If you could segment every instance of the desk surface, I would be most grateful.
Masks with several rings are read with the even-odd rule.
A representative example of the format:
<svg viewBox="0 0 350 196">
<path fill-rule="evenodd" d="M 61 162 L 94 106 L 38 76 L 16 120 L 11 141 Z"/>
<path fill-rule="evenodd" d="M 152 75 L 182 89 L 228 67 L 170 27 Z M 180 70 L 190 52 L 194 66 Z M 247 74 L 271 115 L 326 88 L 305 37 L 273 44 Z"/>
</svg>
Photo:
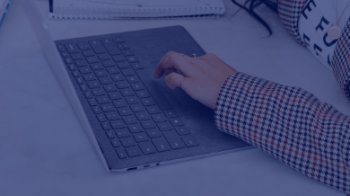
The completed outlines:
<svg viewBox="0 0 350 196">
<path fill-rule="evenodd" d="M 14 0 L 0 32 L 0 94 L 0 195 L 10 196 L 15 195 L 41 196 L 54 195 L 87 195 L 150 195 L 154 196 L 173 195 L 241 195 L 248 196 L 263 195 L 290 196 L 301 195 L 336 196 L 345 194 L 302 175 L 258 149 L 247 150 L 138 171 L 120 174 L 106 172 L 53 75 L 45 60 L 20 3 Z M 319 62 L 304 48 L 299 45 L 289 36 L 276 15 L 265 8 L 259 8 L 265 18 L 273 28 L 274 35 L 266 38 L 266 32 L 259 24 L 242 11 L 231 17 L 238 8 L 226 1 L 228 11 L 224 18 L 213 20 L 181 20 L 133 21 L 56 21 L 52 30 L 54 37 L 70 37 L 79 29 L 82 36 L 182 24 L 206 51 L 214 53 L 240 71 L 281 83 L 301 87 L 312 92 L 322 100 L 331 103 L 343 113 L 350 114 L 349 104 L 337 85 L 332 73 Z M 87 32 L 86 24 L 94 24 L 95 29 Z"/>
</svg>

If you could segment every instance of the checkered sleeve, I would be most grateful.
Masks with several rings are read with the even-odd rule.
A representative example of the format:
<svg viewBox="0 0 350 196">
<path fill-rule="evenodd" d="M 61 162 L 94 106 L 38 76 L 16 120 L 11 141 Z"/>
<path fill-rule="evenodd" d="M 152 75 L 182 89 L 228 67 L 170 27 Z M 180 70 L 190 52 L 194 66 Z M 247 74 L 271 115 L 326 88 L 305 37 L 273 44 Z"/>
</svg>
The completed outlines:
<svg viewBox="0 0 350 196">
<path fill-rule="evenodd" d="M 226 79 L 222 86 L 217 100 L 215 112 L 215 123 L 220 130 L 243 140 L 273 156 L 298 171 L 316 180 L 343 191 L 350 195 L 350 132 L 349 128 L 350 124 L 350 117 L 341 113 L 329 104 L 320 102 L 314 95 L 300 88 L 286 86 L 255 77 L 250 76 L 243 73 L 235 73 Z"/>
</svg>

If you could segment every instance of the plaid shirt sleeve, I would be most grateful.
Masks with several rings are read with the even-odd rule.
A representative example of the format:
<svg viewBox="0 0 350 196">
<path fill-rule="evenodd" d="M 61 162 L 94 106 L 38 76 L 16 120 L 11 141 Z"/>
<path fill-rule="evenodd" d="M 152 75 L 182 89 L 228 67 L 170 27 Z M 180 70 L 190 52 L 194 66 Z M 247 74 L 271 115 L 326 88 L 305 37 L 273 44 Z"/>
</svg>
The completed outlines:
<svg viewBox="0 0 350 196">
<path fill-rule="evenodd" d="M 314 95 L 300 88 L 286 86 L 255 77 L 250 76 L 243 73 L 235 73 L 228 78 L 222 86 L 217 100 L 215 112 L 215 123 L 220 130 L 234 136 L 238 137 L 256 147 L 268 153 L 298 171 L 316 180 L 350 194 L 350 121 L 350 117 L 341 113 L 329 104 L 320 102 Z"/>
</svg>

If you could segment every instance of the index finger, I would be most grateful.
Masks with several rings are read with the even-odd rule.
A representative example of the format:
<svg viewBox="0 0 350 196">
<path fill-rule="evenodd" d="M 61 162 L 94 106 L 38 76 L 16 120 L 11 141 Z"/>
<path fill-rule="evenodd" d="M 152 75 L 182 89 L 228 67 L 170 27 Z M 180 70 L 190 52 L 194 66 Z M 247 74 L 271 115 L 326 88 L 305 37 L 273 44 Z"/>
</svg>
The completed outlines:
<svg viewBox="0 0 350 196">
<path fill-rule="evenodd" d="M 163 57 L 157 65 L 153 75 L 154 78 L 159 78 L 163 76 L 164 71 L 168 73 L 174 72 L 177 70 L 181 71 L 185 76 L 186 76 L 193 72 L 193 67 L 191 63 L 183 57 L 181 53 L 170 51 Z"/>
</svg>

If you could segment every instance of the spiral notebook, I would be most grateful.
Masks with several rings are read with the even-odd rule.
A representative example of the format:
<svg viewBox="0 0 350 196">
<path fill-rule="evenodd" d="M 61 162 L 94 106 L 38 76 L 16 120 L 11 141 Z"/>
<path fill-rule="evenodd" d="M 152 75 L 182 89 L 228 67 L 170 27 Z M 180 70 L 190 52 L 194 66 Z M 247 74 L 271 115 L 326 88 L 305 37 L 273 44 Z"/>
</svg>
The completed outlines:
<svg viewBox="0 0 350 196">
<path fill-rule="evenodd" d="M 182 18 L 205 17 L 218 17 L 224 14 L 225 8 L 222 0 L 49 0 L 50 6 L 50 18 L 57 19 L 114 19 L 137 18 Z"/>
</svg>

